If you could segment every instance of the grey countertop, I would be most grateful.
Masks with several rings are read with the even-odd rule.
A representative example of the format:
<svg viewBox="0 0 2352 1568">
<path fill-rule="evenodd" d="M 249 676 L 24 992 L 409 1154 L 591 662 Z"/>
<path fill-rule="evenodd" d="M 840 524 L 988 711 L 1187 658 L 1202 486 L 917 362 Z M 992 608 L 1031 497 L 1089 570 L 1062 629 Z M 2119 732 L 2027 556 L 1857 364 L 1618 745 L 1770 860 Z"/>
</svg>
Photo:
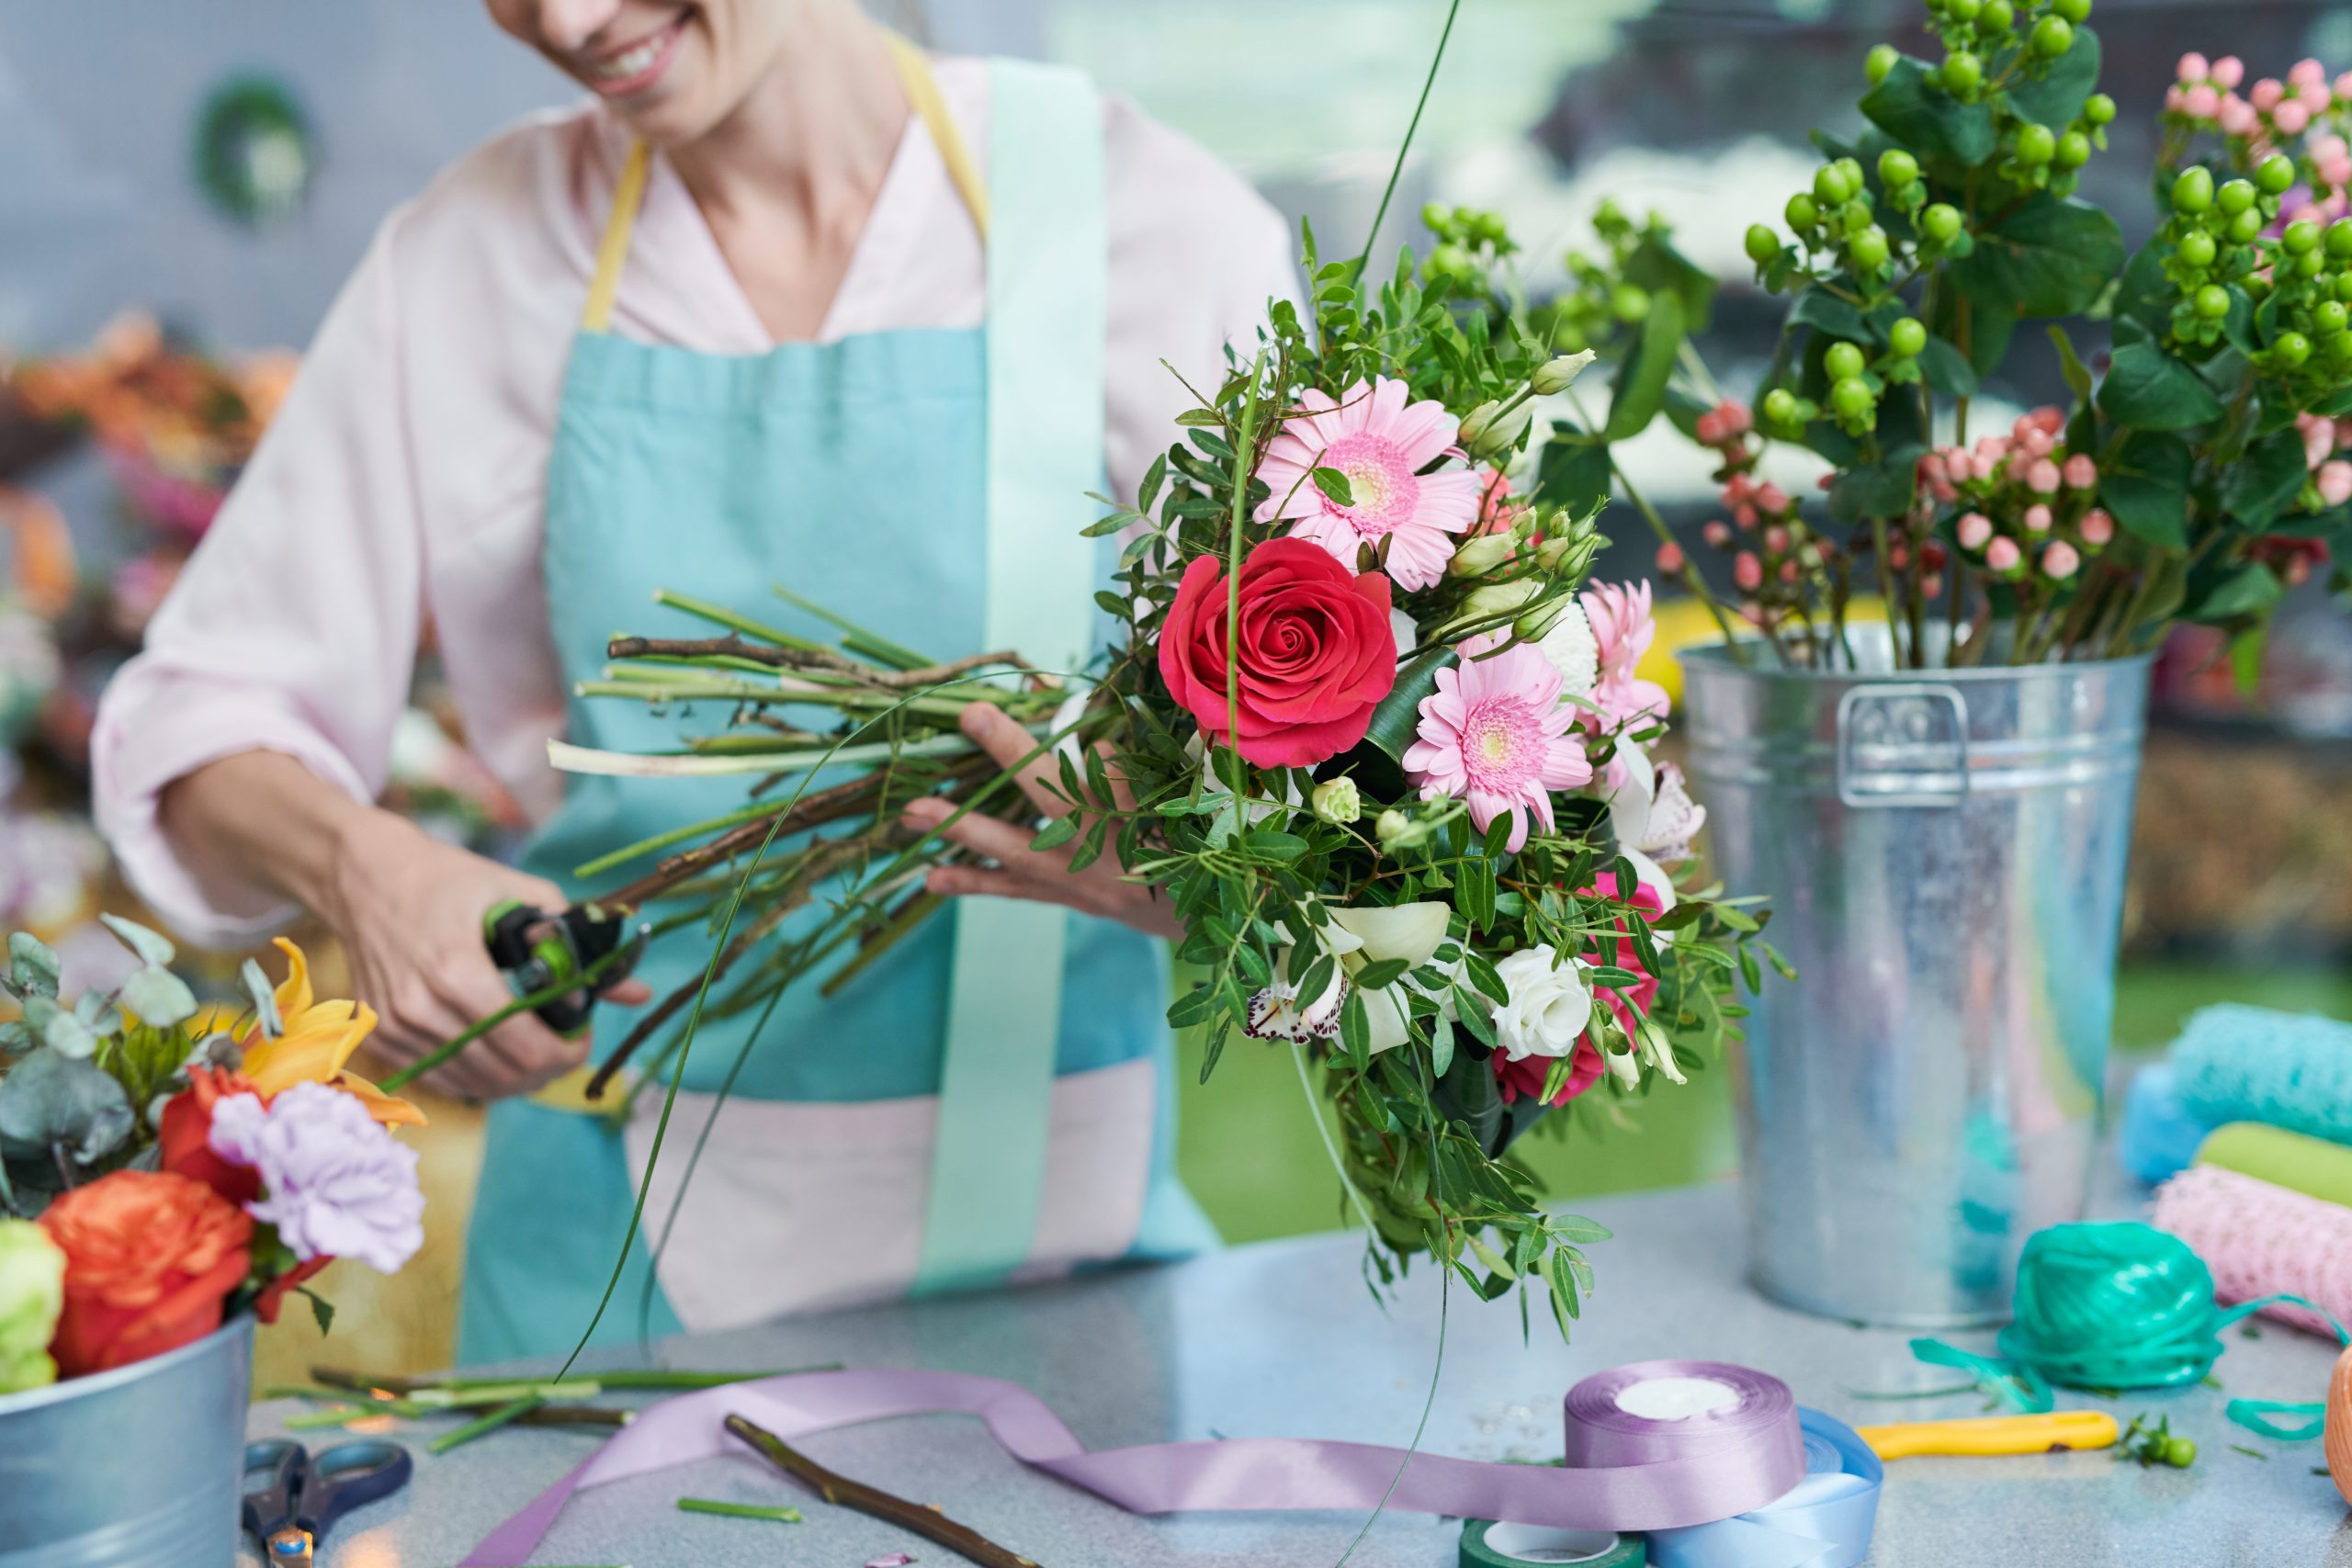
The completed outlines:
<svg viewBox="0 0 2352 1568">
<path fill-rule="evenodd" d="M 1091 1448 L 1216 1435 L 1311 1436 L 1403 1445 L 1419 1417 L 1439 1343 L 1438 1278 L 1421 1269 L 1383 1307 L 1364 1289 L 1357 1237 L 1335 1235 L 1243 1247 L 1174 1267 L 1132 1270 L 1007 1293 L 876 1308 L 653 1345 L 653 1363 L 705 1371 L 835 1362 L 986 1372 L 1035 1390 Z M 2322 1341 L 2267 1324 L 2251 1340 L 2233 1335 L 2213 1387 L 2061 1402 L 2165 1415 L 2201 1447 L 2193 1469 L 2144 1471 L 2105 1453 L 1901 1461 L 1890 1466 L 1871 1568 L 2352 1568 L 2352 1519 L 2320 1465 L 2319 1444 L 2272 1444 L 2223 1421 L 2224 1398 L 2317 1399 L 2333 1358 Z M 1512 1300 L 1486 1304 L 1454 1288 L 1426 1448 L 1464 1457 L 1540 1460 L 1559 1450 L 1561 1393 L 1583 1375 L 1631 1360 L 1683 1356 L 1745 1363 L 1781 1376 L 1809 1404 L 1857 1424 L 1981 1414 L 1972 1393 L 1892 1402 L 1862 1394 L 1951 1385 L 1952 1373 L 1916 1363 L 1900 1331 L 1862 1329 L 1777 1308 L 1743 1284 L 1736 1190 L 1722 1185 L 1593 1200 L 1577 1205 L 1618 1234 L 1592 1249 L 1599 1287 L 1571 1347 L 1561 1345 L 1539 1301 L 1525 1341 Z M 1364 1521 L 1357 1514 L 1134 1517 L 1011 1461 L 970 1418 L 924 1416 L 829 1433 L 802 1446 L 840 1472 L 932 1504 L 1049 1567 L 1273 1568 L 1334 1563 Z M 930 1568 L 956 1557 L 864 1516 L 823 1506 L 747 1456 L 713 1461 L 582 1494 L 548 1536 L 537 1562 L 655 1568 L 851 1568 L 901 1549 Z M 451 1568 L 481 1536 L 592 1451 L 594 1437 L 549 1429 L 506 1429 L 435 1460 L 412 1432 L 417 1475 L 408 1491 L 342 1522 L 325 1543 L 322 1568 Z M 1452 1568 L 1459 1525 L 1400 1514 L 1382 1517 L 1349 1561 L 1363 1568 Z M 801 1506 L 808 1522 L 793 1526 L 680 1514 L 678 1495 Z M 292 1405 L 257 1405 L 253 1435 L 276 1435 Z"/>
</svg>

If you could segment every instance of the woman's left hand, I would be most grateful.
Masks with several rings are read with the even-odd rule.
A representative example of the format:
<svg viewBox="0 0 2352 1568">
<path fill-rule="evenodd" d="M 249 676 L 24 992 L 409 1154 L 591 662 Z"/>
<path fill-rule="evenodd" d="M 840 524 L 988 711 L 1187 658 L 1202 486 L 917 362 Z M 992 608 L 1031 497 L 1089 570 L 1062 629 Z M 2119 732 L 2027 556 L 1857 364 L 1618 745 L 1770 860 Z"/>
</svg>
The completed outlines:
<svg viewBox="0 0 2352 1568">
<path fill-rule="evenodd" d="M 942 896 L 990 895 L 1058 904 L 1119 922 L 1150 935 L 1177 939 L 1182 934 L 1169 900 L 1149 886 L 1126 879 L 1114 853 L 1104 853 L 1080 871 L 1069 869 L 1075 841 L 1045 851 L 1032 849 L 1033 831 L 973 811 L 949 823 L 957 807 L 945 799 L 927 798 L 911 802 L 903 814 L 908 826 L 928 831 L 995 863 L 994 866 L 940 866 L 928 873 L 927 890 Z M 964 709 L 959 721 L 964 732 L 1002 766 L 1011 771 L 1037 748 L 1035 738 L 992 704 L 974 702 Z M 1019 786 L 1040 812 L 1053 818 L 1068 815 L 1074 807 L 1056 792 L 1059 773 L 1049 750 L 1018 768 Z M 1114 773 L 1112 778 L 1114 809 L 1134 810 L 1134 797 Z"/>
</svg>

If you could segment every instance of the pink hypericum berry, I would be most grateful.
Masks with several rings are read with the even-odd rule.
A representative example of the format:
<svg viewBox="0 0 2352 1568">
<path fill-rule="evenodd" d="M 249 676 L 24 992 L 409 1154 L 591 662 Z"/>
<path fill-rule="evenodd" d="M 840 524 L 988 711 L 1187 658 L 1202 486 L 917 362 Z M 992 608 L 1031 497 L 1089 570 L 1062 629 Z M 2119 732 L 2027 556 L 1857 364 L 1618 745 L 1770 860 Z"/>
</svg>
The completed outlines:
<svg viewBox="0 0 2352 1568">
<path fill-rule="evenodd" d="M 2062 477 L 2058 465 L 2047 457 L 2040 457 L 2031 463 L 2026 473 L 2025 481 L 2029 489 L 2039 494 L 2047 495 L 2055 493 L 2061 486 Z"/>
<path fill-rule="evenodd" d="M 2325 161 L 2343 157 L 2352 151 L 2352 145 L 2348 145 L 2342 135 L 2330 134 L 2314 141 L 2309 147 L 2310 153 L 2315 160 Z"/>
<path fill-rule="evenodd" d="M 1741 591 L 1752 592 L 1759 587 L 1763 580 L 1762 563 L 1753 551 L 1740 551 L 1734 560 L 1734 581 Z"/>
<path fill-rule="evenodd" d="M 1752 600 L 1741 602 L 1739 608 L 1739 613 L 1742 618 L 1752 624 L 1761 626 L 1765 624 L 1763 610 L 1759 604 Z"/>
<path fill-rule="evenodd" d="M 2046 503 L 2037 502 L 2026 508 L 2022 515 L 2023 524 L 2029 531 L 2038 534 L 2049 532 L 2053 520 L 2052 510 Z"/>
<path fill-rule="evenodd" d="M 2098 475 L 2095 461 L 2086 454 L 2076 454 L 2068 457 L 2063 466 L 2063 478 L 2068 489 L 2089 490 L 2096 482 Z"/>
<path fill-rule="evenodd" d="M 2336 188 L 2335 192 L 2323 207 L 2340 207 L 2344 199 L 2344 186 L 2352 186 L 2352 155 L 2340 154 L 2316 160 L 2316 172 L 2323 182 Z"/>
<path fill-rule="evenodd" d="M 1789 531 L 1784 525 L 1775 525 L 1764 530 L 1763 540 L 1767 550 L 1775 555 L 1784 554 L 1788 549 L 1790 542 Z"/>
<path fill-rule="evenodd" d="M 2257 81 L 2246 95 L 2256 110 L 2267 112 L 2274 108 L 2284 96 L 2284 86 L 2278 79 L 2264 78 Z"/>
<path fill-rule="evenodd" d="M 1758 524 L 1758 515 L 1755 506 L 1743 504 L 1734 510 L 1734 521 L 1741 529 L 1752 531 Z"/>
<path fill-rule="evenodd" d="M 1985 548 L 1985 559 L 1987 567 L 1997 572 L 2006 572 L 2015 569 L 2020 558 L 2019 547 L 2015 541 L 2006 536 L 1994 538 Z"/>
<path fill-rule="evenodd" d="M 1939 477 L 1927 481 L 1929 491 L 1938 502 L 1948 503 L 1956 499 L 1959 493 L 1956 488 L 1949 479 Z"/>
<path fill-rule="evenodd" d="M 2038 427 L 2030 427 L 2024 431 L 2018 440 L 2018 445 L 2028 456 L 2036 458 L 2046 457 L 2054 447 L 2054 435 Z"/>
<path fill-rule="evenodd" d="M 2207 58 L 2199 52 L 2190 51 L 2180 55 L 2177 69 L 2177 77 L 2179 82 L 2186 84 L 2206 81 L 2211 73 L 2211 65 Z"/>
<path fill-rule="evenodd" d="M 2301 85 L 2296 96 L 2305 108 L 2314 114 L 2324 112 L 2330 105 L 2333 96 L 2324 81 L 2313 81 Z"/>
<path fill-rule="evenodd" d="M 2282 134 L 2290 136 L 2298 135 L 2308 126 L 2311 112 L 2299 98 L 2279 103 L 2272 112 L 2272 122 Z"/>
<path fill-rule="evenodd" d="M 2286 82 L 2298 87 L 2307 85 L 2324 85 L 2326 79 L 2325 68 L 2317 59 L 2306 57 L 2291 67 L 2287 73 Z"/>
<path fill-rule="evenodd" d="M 1784 513 L 1791 503 L 1785 491 L 1775 484 L 1767 481 L 1758 487 L 1755 493 L 1756 504 L 1762 513 Z"/>
<path fill-rule="evenodd" d="M 2066 423 L 2066 416 L 2064 411 L 2054 405 L 2042 405 L 2031 411 L 2025 416 L 2040 428 L 2054 435 L 2064 430 Z"/>
<path fill-rule="evenodd" d="M 2168 113 L 2187 113 L 2186 89 L 2177 85 L 2166 88 L 2165 98 L 2165 108 Z"/>
<path fill-rule="evenodd" d="M 2252 105 L 2234 95 L 2225 95 L 2214 117 L 2222 130 L 2230 135 L 2247 135 L 2259 125 L 2259 118 Z"/>
<path fill-rule="evenodd" d="M 2337 459 L 2323 464 L 2316 475 L 2315 483 L 2322 499 L 2329 506 L 2340 505 L 2352 499 L 2352 462 Z"/>
<path fill-rule="evenodd" d="M 2245 68 L 2241 60 L 2234 56 L 2225 56 L 2213 62 L 2211 71 L 2211 78 L 2214 84 L 2225 90 L 2234 88 L 2243 80 Z"/>
<path fill-rule="evenodd" d="M 1727 547 L 1734 536 L 1730 525 L 1719 519 L 1704 525 L 1702 535 L 1710 546 L 1718 548 Z"/>
<path fill-rule="evenodd" d="M 1962 547 L 1972 551 L 1984 548 L 1993 534 L 1993 526 L 1989 518 L 1980 513 L 1972 512 L 1960 518 L 1956 525 L 1956 536 Z"/>
<path fill-rule="evenodd" d="M 2094 508 L 2086 513 L 2079 523 L 2079 532 L 2086 542 L 2095 546 L 2103 546 L 2112 540 L 2115 528 L 2114 521 L 2106 510 Z"/>
<path fill-rule="evenodd" d="M 1752 497 L 1756 483 L 1749 475 L 1744 472 L 1732 474 L 1724 482 L 1722 492 L 1724 503 L 1728 507 L 1745 503 Z"/>
<path fill-rule="evenodd" d="M 1726 436 L 1714 412 L 1711 411 L 1698 416 L 1695 424 L 1695 436 L 1702 445 L 1713 446 L 1721 444 Z"/>
<path fill-rule="evenodd" d="M 1930 572 L 1939 572 L 1947 566 L 1950 555 L 1939 540 L 1930 538 L 1922 546 L 1921 559 L 1923 567 Z"/>
<path fill-rule="evenodd" d="M 1943 589 L 1943 580 L 1939 577 L 1931 576 L 1926 579 L 1920 586 L 1925 598 L 1931 600 L 1939 598 Z"/>
<path fill-rule="evenodd" d="M 2221 99 L 2220 94 L 2210 84 L 2200 83 L 2193 86 L 2177 90 L 2179 99 L 2178 104 L 2166 106 L 2181 113 L 2202 119 L 2211 119 L 2217 112 Z"/>
<path fill-rule="evenodd" d="M 1687 564 L 1687 558 L 1679 546 L 1671 542 L 1660 544 L 1656 555 L 1657 569 L 1661 572 L 1669 575 L 1679 575 Z"/>
<path fill-rule="evenodd" d="M 2080 565 L 2080 557 L 2075 548 L 2064 540 L 2052 542 L 2042 552 L 2041 562 L 2042 570 L 2053 580 L 2063 581 L 2073 576 Z"/>
<path fill-rule="evenodd" d="M 1956 482 L 1963 482 L 1979 476 L 1970 454 L 1962 448 L 1954 447 L 1948 450 L 1944 457 L 1944 468 L 1950 478 Z"/>
<path fill-rule="evenodd" d="M 1909 563 L 1909 552 L 1905 547 L 1898 544 L 1891 547 L 1888 554 L 1889 565 L 1892 570 L 1898 572 L 1907 570 Z"/>
<path fill-rule="evenodd" d="M 1799 563 L 1793 558 L 1781 562 L 1777 571 L 1781 581 L 1788 584 L 1794 584 L 1799 581 L 1800 572 Z"/>
<path fill-rule="evenodd" d="M 2347 71 L 2336 76 L 2334 85 L 2334 96 L 2337 100 L 2352 98 L 2352 71 Z"/>
<path fill-rule="evenodd" d="M 2302 441 L 2307 469 L 2316 469 L 2332 456 L 2339 444 L 2339 430 L 2336 423 L 2324 416 L 2305 413 L 2297 415 L 2298 429 Z"/>
</svg>

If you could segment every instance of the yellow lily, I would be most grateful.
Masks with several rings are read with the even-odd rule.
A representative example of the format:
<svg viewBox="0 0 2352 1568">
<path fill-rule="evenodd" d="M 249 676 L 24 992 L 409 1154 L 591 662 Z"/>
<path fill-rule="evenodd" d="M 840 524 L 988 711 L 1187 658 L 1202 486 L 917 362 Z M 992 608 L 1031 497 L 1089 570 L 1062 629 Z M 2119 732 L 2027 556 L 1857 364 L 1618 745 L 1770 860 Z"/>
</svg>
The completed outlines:
<svg viewBox="0 0 2352 1568">
<path fill-rule="evenodd" d="M 300 1082 L 319 1082 L 350 1094 L 364 1104 L 372 1119 L 384 1125 L 425 1125 L 426 1117 L 413 1102 L 385 1093 L 368 1081 L 344 1070 L 346 1063 L 377 1024 L 378 1017 L 369 1007 L 348 1000 L 315 1001 L 306 956 L 299 946 L 283 937 L 275 942 L 289 961 L 288 975 L 273 992 L 283 1028 L 280 1035 L 247 1045 L 242 1073 L 263 1096 L 273 1095 Z M 240 1042 L 254 1031 L 249 1026 Z"/>
</svg>

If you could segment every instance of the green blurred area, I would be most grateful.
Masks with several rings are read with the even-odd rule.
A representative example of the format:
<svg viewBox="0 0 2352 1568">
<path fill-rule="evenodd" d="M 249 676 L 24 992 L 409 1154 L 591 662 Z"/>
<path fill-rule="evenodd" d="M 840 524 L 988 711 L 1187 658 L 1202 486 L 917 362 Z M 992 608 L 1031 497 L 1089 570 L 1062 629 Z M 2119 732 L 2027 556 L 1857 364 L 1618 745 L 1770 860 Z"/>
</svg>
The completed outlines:
<svg viewBox="0 0 2352 1568">
<path fill-rule="evenodd" d="M 1200 1041 L 1188 1035 L 1182 1058 L 1180 1165 L 1185 1181 L 1229 1241 L 1241 1242 L 1343 1226 L 1341 1197 L 1288 1051 L 1245 1039 L 1229 1043 L 1207 1085 L 1199 1085 Z M 1559 1198 L 1681 1184 L 1730 1174 L 1736 1165 L 1729 1070 L 1717 1063 L 1682 1089 L 1655 1093 L 1641 1107 L 1642 1126 L 1559 1140 L 1534 1134 L 1517 1145 Z M 2318 969 L 2266 970 L 2221 964 L 2148 963 L 2127 965 L 2119 977 L 2114 1038 L 2119 1051 L 2153 1051 L 2169 1043 L 2188 1013 L 2209 1003 L 2229 1000 L 2352 1018 L 2352 974 Z"/>
</svg>

